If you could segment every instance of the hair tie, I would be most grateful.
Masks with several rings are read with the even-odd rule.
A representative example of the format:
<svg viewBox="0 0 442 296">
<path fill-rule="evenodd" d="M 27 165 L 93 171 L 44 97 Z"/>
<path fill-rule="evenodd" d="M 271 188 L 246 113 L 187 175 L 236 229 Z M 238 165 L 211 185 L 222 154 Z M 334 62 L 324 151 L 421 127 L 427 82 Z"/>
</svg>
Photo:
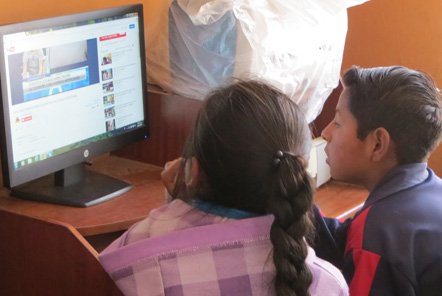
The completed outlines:
<svg viewBox="0 0 442 296">
<path fill-rule="evenodd" d="M 284 152 L 280 150 L 278 150 L 275 155 L 275 157 L 273 163 L 275 166 L 279 165 L 282 159 L 287 155 L 294 157 L 298 157 L 298 155 L 295 155 L 289 152 Z"/>
<path fill-rule="evenodd" d="M 275 158 L 273 162 L 273 163 L 275 166 L 279 165 L 279 162 L 280 164 L 282 157 L 283 159 L 284 153 L 282 151 L 278 150 L 276 153 Z"/>
</svg>

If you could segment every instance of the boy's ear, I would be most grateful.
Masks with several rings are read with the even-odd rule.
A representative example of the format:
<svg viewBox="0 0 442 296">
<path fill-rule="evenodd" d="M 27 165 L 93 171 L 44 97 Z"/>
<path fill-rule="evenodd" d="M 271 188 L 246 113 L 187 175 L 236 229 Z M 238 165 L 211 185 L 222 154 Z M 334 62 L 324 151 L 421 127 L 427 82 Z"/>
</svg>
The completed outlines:
<svg viewBox="0 0 442 296">
<path fill-rule="evenodd" d="M 185 175 L 185 179 L 186 187 L 189 188 L 195 187 L 198 183 L 200 178 L 200 174 L 199 170 L 198 163 L 195 157 L 192 157 L 191 160 L 186 163 Z"/>
<path fill-rule="evenodd" d="M 386 159 L 394 156 L 394 144 L 388 132 L 385 128 L 380 127 L 371 132 L 371 136 L 373 141 L 372 156 L 372 160 L 376 162 L 382 161 Z"/>
</svg>

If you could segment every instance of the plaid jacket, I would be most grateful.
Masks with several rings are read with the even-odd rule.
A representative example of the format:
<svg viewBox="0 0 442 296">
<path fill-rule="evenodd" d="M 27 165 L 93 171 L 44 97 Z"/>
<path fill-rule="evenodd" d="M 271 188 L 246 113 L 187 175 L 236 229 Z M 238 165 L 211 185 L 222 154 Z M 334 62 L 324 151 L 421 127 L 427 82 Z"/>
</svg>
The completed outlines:
<svg viewBox="0 0 442 296">
<path fill-rule="evenodd" d="M 99 255 L 101 263 L 125 295 L 149 295 L 153 296 L 168 295 L 208 295 L 212 296 L 221 295 L 237 296 L 258 295 L 274 295 L 273 277 L 275 272 L 272 257 L 272 245 L 269 239 L 270 227 L 273 220 L 272 215 L 239 220 L 229 219 L 205 213 L 179 200 L 175 201 L 151 212 L 150 217 L 135 225 Z M 309 254 L 306 261 L 313 274 L 314 279 L 310 289 L 311 295 L 348 295 L 348 289 L 342 274 L 329 263 L 316 257 L 313 250 L 309 248 Z"/>
</svg>

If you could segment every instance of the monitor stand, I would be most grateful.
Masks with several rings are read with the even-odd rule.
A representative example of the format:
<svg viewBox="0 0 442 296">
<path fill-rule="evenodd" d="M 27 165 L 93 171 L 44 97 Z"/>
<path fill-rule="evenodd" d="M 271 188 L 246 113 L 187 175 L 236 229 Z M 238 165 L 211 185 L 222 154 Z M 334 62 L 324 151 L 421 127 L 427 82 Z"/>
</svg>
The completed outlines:
<svg viewBox="0 0 442 296">
<path fill-rule="evenodd" d="M 112 177 L 93 172 L 85 168 L 85 164 L 81 163 L 67 168 L 50 175 L 43 177 L 22 185 L 12 188 L 11 195 L 12 196 L 24 199 L 64 205 L 76 207 L 88 207 L 106 201 L 122 194 L 130 190 L 132 186 L 125 182 Z"/>
</svg>

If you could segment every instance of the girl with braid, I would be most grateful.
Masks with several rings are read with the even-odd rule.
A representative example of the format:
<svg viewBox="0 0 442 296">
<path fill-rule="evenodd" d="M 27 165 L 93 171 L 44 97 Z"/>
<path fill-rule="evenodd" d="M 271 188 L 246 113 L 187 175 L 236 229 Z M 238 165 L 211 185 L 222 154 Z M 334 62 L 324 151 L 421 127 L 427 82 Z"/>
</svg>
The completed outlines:
<svg viewBox="0 0 442 296">
<path fill-rule="evenodd" d="M 149 217 L 133 226 L 100 255 L 100 260 L 107 271 L 126 295 L 279 295 L 348 295 L 348 289 L 340 271 L 327 262 L 318 258 L 308 244 L 313 228 L 310 218 L 313 204 L 313 187 L 307 171 L 307 157 L 310 150 L 311 135 L 306 121 L 297 105 L 281 92 L 264 82 L 256 81 L 240 81 L 228 86 L 214 90 L 206 99 L 199 113 L 195 126 L 188 139 L 182 158 L 167 163 L 161 177 L 170 196 L 166 205 L 152 211 Z"/>
</svg>

